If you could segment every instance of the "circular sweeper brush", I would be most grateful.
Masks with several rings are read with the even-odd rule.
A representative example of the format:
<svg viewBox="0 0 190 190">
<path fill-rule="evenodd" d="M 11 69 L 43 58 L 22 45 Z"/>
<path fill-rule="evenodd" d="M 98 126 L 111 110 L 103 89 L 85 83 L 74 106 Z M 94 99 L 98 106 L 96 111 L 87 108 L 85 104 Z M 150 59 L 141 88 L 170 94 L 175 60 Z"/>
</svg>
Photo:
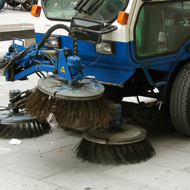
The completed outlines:
<svg viewBox="0 0 190 190">
<path fill-rule="evenodd" d="M 77 157 L 82 159 L 82 160 L 91 162 L 95 163 L 110 164 L 125 164 L 138 163 L 142 161 L 145 161 L 155 155 L 154 149 L 151 145 L 146 138 L 146 130 L 142 127 L 131 125 L 126 124 L 126 125 L 115 126 L 107 128 L 93 128 L 83 133 L 83 138 L 77 147 L 76 150 Z"/>
<path fill-rule="evenodd" d="M 51 128 L 49 124 L 47 123 L 41 123 L 37 121 L 37 119 L 28 114 L 25 113 L 27 112 L 20 112 L 17 114 L 15 114 L 11 111 L 0 111 L 0 138 L 21 138 L 19 139 L 25 138 L 29 138 L 41 136 L 50 132 L 51 130 Z"/>
<path fill-rule="evenodd" d="M 0 138 L 28 138 L 37 137 L 48 133 L 52 130 L 50 126 L 47 122 L 42 123 L 38 122 L 36 117 L 32 117 L 31 115 L 26 113 L 26 112 L 23 108 L 25 100 L 25 99 L 30 93 L 30 91 L 21 92 L 20 90 L 11 90 L 9 93 L 10 101 L 10 105 L 9 103 L 8 107 L 2 107 L 1 105 L 0 114 Z"/>
<path fill-rule="evenodd" d="M 63 128 L 70 128 L 78 130 L 83 130 L 97 126 L 106 126 L 109 122 L 111 118 L 113 111 L 111 104 L 107 101 L 103 95 L 104 91 L 104 88 L 102 84 L 96 82 L 91 79 L 83 79 L 75 81 L 68 81 L 57 75 L 52 75 L 45 78 L 39 79 L 37 89 L 28 97 L 26 102 L 26 106 L 27 112 L 33 116 L 37 117 L 39 121 L 43 122 L 48 118 L 49 114 L 53 113 L 53 117 L 59 125 Z"/>
</svg>

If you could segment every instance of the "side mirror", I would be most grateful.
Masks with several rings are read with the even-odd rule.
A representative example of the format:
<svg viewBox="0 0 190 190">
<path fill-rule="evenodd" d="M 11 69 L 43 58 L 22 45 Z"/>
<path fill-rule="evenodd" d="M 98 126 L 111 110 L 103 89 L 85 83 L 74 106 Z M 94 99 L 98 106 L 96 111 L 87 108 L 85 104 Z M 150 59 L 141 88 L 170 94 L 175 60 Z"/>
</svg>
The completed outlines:
<svg viewBox="0 0 190 190">
<path fill-rule="evenodd" d="M 78 40 L 88 41 L 89 42 L 96 43 L 100 43 L 101 39 L 102 31 L 104 27 L 104 24 L 100 22 L 88 20 L 86 19 L 73 17 L 71 22 L 71 26 L 70 27 L 73 32 L 74 30 L 75 35 Z"/>
</svg>

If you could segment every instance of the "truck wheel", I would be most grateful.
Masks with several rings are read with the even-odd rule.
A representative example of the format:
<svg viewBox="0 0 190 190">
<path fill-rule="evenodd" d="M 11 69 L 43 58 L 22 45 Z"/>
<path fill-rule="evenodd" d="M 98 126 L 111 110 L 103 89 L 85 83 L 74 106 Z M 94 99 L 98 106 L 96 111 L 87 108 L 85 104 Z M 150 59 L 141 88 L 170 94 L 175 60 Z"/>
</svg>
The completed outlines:
<svg viewBox="0 0 190 190">
<path fill-rule="evenodd" d="M 10 7 L 15 7 L 19 5 L 20 5 L 20 3 L 14 2 L 9 2 L 8 0 L 8 5 L 12 6 Z"/>
<path fill-rule="evenodd" d="M 170 113 L 172 122 L 176 130 L 182 134 L 188 136 L 190 136 L 190 62 L 189 62 L 180 69 L 175 78 L 172 87 L 170 97 Z"/>
<path fill-rule="evenodd" d="M 38 2 L 38 0 L 28 0 L 28 1 L 22 4 L 25 9 L 29 11 L 30 11 L 33 5 L 33 4 L 37 4 Z"/>
</svg>

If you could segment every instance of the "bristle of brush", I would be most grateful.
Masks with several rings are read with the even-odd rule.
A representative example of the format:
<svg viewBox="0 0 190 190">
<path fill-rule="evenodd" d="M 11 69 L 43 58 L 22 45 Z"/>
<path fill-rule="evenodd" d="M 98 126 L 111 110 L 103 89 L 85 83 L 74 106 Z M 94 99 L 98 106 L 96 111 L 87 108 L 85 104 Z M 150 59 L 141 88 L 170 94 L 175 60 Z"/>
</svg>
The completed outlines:
<svg viewBox="0 0 190 190">
<path fill-rule="evenodd" d="M 88 161 L 93 163 L 102 164 L 111 164 L 115 165 L 122 164 L 132 164 L 139 163 L 143 161 L 145 161 L 155 155 L 155 150 L 147 139 L 131 144 L 117 145 L 108 145 L 91 142 L 83 138 L 75 150 L 77 157 L 83 160 L 84 161 Z"/>
<path fill-rule="evenodd" d="M 26 104 L 25 102 L 26 111 L 32 115 L 32 116 L 37 117 L 40 122 L 45 122 L 50 113 L 53 113 L 53 117 L 62 128 L 71 128 L 79 130 L 83 130 L 97 126 L 106 126 L 109 122 L 113 113 L 114 106 L 106 100 L 103 96 L 97 99 L 85 101 L 66 100 L 64 99 L 55 98 L 51 96 L 47 95 L 42 92 L 37 88 L 27 99 Z"/>
<path fill-rule="evenodd" d="M 8 139 L 13 138 L 20 138 L 18 139 L 31 138 L 41 136 L 48 133 L 52 132 L 52 130 L 51 126 L 47 123 L 41 123 L 37 121 L 32 122 L 17 124 L 1 124 L 0 127 L 0 138 Z"/>
</svg>

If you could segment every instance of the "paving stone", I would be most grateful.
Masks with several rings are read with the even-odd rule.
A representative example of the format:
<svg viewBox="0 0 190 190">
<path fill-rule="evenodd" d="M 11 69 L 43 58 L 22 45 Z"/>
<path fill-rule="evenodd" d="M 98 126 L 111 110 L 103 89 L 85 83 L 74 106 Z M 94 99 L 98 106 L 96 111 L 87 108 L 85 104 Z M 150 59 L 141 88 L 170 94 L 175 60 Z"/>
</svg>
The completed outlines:
<svg viewBox="0 0 190 190">
<path fill-rule="evenodd" d="M 49 184 L 51 183 L 46 183 L 42 181 L 34 179 L 33 177 L 29 177 L 22 175 L 17 172 L 14 172 L 3 169 L 0 169 L 0 176 L 1 182 L 0 189 L 3 190 L 55 190 L 60 189 L 60 187 L 55 185 Z"/>
<path fill-rule="evenodd" d="M 176 146 L 177 144 L 187 140 L 188 138 L 184 136 L 183 136 L 177 132 L 171 132 L 170 134 L 166 134 L 155 136 L 151 136 L 149 139 L 151 143 L 155 146 L 163 147 L 165 148 L 169 148 L 169 147 L 171 148 Z M 162 139 L 161 141 L 159 140 Z"/>
<path fill-rule="evenodd" d="M 159 187 L 151 186 L 153 185 L 148 185 L 144 187 L 141 189 L 138 190 L 162 190 L 161 183 Z M 177 187 L 176 190 L 178 189 Z"/>
<path fill-rule="evenodd" d="M 45 155 L 41 156 L 39 153 L 33 154 L 35 153 L 28 153 L 20 151 L 17 151 L 6 154 L 1 155 L 0 162 L 0 168 L 14 172 L 18 173 L 25 176 L 31 177 L 35 179 L 40 179 L 57 174 L 58 173 L 72 169 L 76 167 L 75 163 L 69 161 L 69 158 L 63 162 L 63 160 L 58 161 L 58 159 L 54 160 L 56 159 L 52 156 L 53 157 L 46 157 Z"/>
<path fill-rule="evenodd" d="M 35 138 L 27 139 L 23 139 L 22 149 L 23 151 L 27 151 L 29 146 L 30 150 L 30 151 L 37 152 L 35 151 L 40 151 L 40 154 L 44 154 L 44 153 L 67 147 L 71 147 L 72 150 L 76 145 L 82 138 L 82 134 L 81 133 L 77 133 L 73 131 L 64 131 L 64 130 L 60 128 L 56 128 L 54 132 L 48 134 Z"/>
<path fill-rule="evenodd" d="M 159 147 L 155 147 L 156 152 L 156 156 L 149 160 L 149 163 L 152 163 L 154 165 L 158 165 L 163 166 L 174 169 L 179 170 L 184 170 L 186 168 L 190 167 L 190 161 L 189 163 L 190 158 L 190 154 L 189 154 L 185 152 L 181 152 L 176 150 L 165 148 Z"/>
<path fill-rule="evenodd" d="M 190 138 L 188 137 L 182 136 L 183 138 L 183 140 L 179 141 L 176 143 L 170 146 L 168 146 L 168 148 L 182 152 L 190 153 Z"/>
<path fill-rule="evenodd" d="M 97 169 L 98 166 L 98 168 L 102 166 L 100 166 L 93 164 L 87 164 L 87 168 L 86 166 L 78 167 L 68 171 L 63 172 L 53 176 L 52 176 L 42 180 L 56 185 L 63 186 L 70 189 L 75 190 L 104 190 L 108 189 L 113 190 L 136 190 L 141 188 L 145 186 L 144 184 L 140 183 L 136 183 L 127 179 L 123 179 L 117 176 L 117 173 L 115 176 L 103 173 L 101 170 Z"/>
<path fill-rule="evenodd" d="M 156 165 L 151 162 L 148 162 L 139 164 L 132 165 L 115 167 L 115 168 L 105 171 L 104 173 L 114 176 L 120 177 L 124 180 L 128 180 L 132 182 L 137 184 L 141 183 L 145 185 L 144 189 L 150 189 L 155 190 L 153 189 L 168 190 L 172 190 L 177 189 L 184 190 L 188 190 L 190 186 L 190 174 L 183 171 L 175 170 L 168 167 L 160 166 Z"/>
</svg>

